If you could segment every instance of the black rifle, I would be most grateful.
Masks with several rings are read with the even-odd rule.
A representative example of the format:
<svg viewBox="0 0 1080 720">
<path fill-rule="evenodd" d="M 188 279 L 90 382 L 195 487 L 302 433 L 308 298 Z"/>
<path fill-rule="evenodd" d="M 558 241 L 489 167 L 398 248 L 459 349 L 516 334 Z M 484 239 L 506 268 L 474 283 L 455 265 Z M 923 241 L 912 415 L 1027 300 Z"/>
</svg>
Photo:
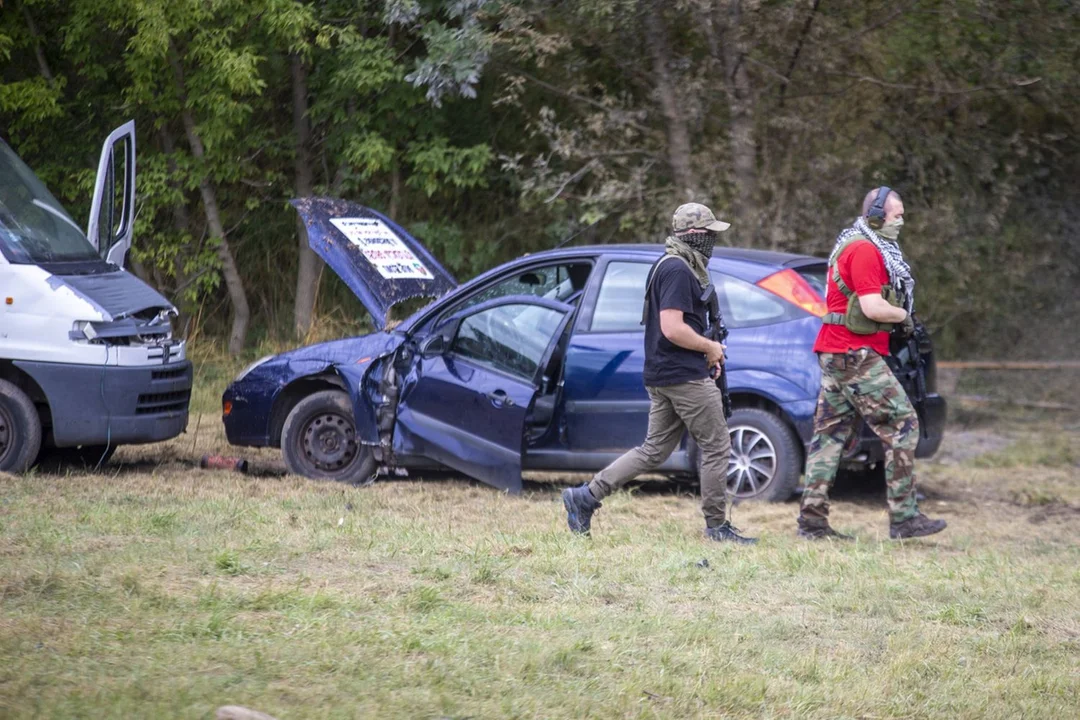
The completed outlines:
<svg viewBox="0 0 1080 720">
<path fill-rule="evenodd" d="M 710 283 L 705 289 L 702 298 L 708 308 L 710 324 L 706 334 L 708 339 L 724 344 L 729 334 L 719 309 L 718 300 L 714 285 Z M 714 378 L 716 384 L 722 395 L 723 412 L 726 419 L 730 419 L 733 411 L 728 386 L 728 381 L 725 357 L 725 362 L 721 364 L 719 368 L 710 368 L 710 377 Z"/>
<path fill-rule="evenodd" d="M 926 384 L 926 374 L 927 370 L 924 355 L 931 351 L 930 335 L 923 324 L 915 318 L 915 327 L 911 335 L 905 335 L 898 324 L 890 335 L 890 356 L 887 363 L 901 381 L 916 412 L 920 427 L 920 435 L 925 438 L 929 436 L 929 426 L 925 416 L 925 405 L 929 394 Z M 907 350 L 907 363 L 901 360 Z"/>
</svg>

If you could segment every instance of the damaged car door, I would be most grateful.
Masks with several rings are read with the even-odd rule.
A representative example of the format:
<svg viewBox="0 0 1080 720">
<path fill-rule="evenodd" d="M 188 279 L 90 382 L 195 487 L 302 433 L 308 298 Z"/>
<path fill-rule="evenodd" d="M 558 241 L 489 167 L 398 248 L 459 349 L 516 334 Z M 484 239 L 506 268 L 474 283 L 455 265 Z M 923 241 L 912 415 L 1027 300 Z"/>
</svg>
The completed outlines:
<svg viewBox="0 0 1080 720">
<path fill-rule="evenodd" d="M 526 424 L 540 385 L 540 380 L 558 341 L 573 316 L 574 307 L 560 302 L 529 296 L 509 296 L 472 306 L 447 320 L 420 342 L 410 371 L 402 382 L 394 435 L 394 451 L 402 465 L 409 465 L 408 457 L 430 459 L 490 485 L 513 492 L 521 490 L 521 468 Z"/>
</svg>

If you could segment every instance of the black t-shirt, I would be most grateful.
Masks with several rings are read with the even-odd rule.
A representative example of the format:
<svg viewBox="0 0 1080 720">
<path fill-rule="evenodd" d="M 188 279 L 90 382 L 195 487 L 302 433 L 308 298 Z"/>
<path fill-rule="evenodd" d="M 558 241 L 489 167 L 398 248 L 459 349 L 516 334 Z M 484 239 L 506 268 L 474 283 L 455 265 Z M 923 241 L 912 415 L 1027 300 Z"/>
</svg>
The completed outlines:
<svg viewBox="0 0 1080 720">
<path fill-rule="evenodd" d="M 685 349 L 670 342 L 661 332 L 659 312 L 665 309 L 682 310 L 685 323 L 699 334 L 704 336 L 707 326 L 707 305 L 702 300 L 703 288 L 688 265 L 680 257 L 663 261 L 656 269 L 649 293 L 648 314 L 646 318 L 645 345 L 644 382 L 647 386 L 668 386 L 702 379 L 709 376 L 705 354 Z"/>
</svg>

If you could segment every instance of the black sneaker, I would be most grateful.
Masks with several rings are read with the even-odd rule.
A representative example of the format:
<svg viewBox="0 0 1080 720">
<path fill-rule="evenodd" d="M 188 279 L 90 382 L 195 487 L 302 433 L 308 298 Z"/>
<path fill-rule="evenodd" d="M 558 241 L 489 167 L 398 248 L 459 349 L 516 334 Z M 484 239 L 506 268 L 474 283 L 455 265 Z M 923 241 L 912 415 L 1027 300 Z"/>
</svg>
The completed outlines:
<svg viewBox="0 0 1080 720">
<path fill-rule="evenodd" d="M 826 525 L 822 527 L 808 526 L 800 526 L 796 534 L 800 538 L 810 540 L 835 540 L 850 541 L 855 540 L 853 536 L 841 533 Z"/>
<path fill-rule="evenodd" d="M 729 522 L 724 522 L 722 525 L 706 529 L 705 532 L 706 537 L 715 541 L 728 541 L 746 545 L 756 544 L 758 540 L 754 538 L 743 537 L 738 534 L 738 529 L 733 527 Z"/>
<path fill-rule="evenodd" d="M 900 523 L 891 523 L 890 528 L 890 539 L 904 539 L 922 537 L 938 533 L 947 528 L 947 522 L 941 519 L 933 520 L 920 513 Z"/>
<path fill-rule="evenodd" d="M 588 484 L 584 484 L 578 487 L 565 489 L 562 493 L 563 502 L 567 512 L 567 522 L 571 531 L 578 534 L 589 534 L 591 529 L 591 520 L 593 513 L 602 506 L 601 502 L 594 497 L 589 489 Z"/>
</svg>

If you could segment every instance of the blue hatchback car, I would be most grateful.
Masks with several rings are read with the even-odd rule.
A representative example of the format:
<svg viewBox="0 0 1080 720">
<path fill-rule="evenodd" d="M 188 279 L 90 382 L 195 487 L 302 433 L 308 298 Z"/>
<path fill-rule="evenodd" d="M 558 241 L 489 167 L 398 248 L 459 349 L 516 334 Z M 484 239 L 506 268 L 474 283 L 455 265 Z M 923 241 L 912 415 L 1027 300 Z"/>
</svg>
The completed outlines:
<svg viewBox="0 0 1080 720">
<path fill-rule="evenodd" d="M 358 483 L 372 478 L 381 466 L 413 470 L 452 469 L 503 490 L 520 491 L 522 470 L 596 471 L 645 438 L 649 401 L 642 382 L 643 346 L 642 309 L 646 275 L 663 250 L 661 245 L 611 245 L 565 248 L 526 256 L 497 267 L 459 286 L 420 243 L 388 218 L 372 210 L 341 200 L 309 199 L 294 202 L 306 222 L 312 247 L 358 295 L 382 331 L 320 344 L 261 359 L 243 371 L 223 394 L 223 419 L 230 444 L 280 447 L 289 471 L 311 477 Z M 741 498 L 785 500 L 796 490 L 804 464 L 821 376 L 812 347 L 823 316 L 826 263 L 817 257 L 717 247 L 709 266 L 729 331 L 727 368 L 734 412 L 729 424 L 733 448 L 729 471 L 730 492 Z M 895 347 L 890 363 L 919 408 L 922 434 L 917 456 L 933 455 L 942 440 L 946 403 L 935 391 L 934 357 L 925 331 Z M 875 467 L 884 458 L 881 443 L 866 429 L 852 437 L 844 455 L 847 466 Z M 433 302 L 393 328 L 386 325 L 389 306 L 411 296 L 436 297 Z M 659 471 L 693 477 L 697 464 L 696 449 L 689 438 Z"/>
</svg>

